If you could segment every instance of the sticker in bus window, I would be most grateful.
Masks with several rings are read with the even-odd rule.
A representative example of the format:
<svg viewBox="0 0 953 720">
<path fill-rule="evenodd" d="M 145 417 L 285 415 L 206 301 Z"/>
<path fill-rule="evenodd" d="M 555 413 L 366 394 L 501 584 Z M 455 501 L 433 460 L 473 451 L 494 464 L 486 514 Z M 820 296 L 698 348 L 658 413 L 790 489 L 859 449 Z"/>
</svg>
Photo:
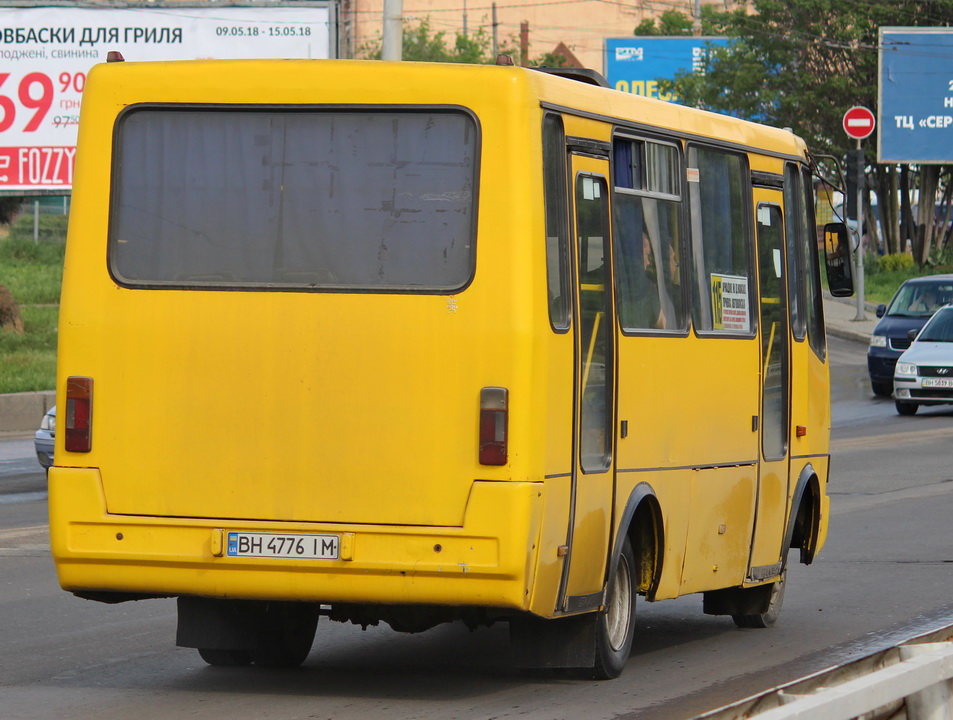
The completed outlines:
<svg viewBox="0 0 953 720">
<path fill-rule="evenodd" d="M 599 198 L 598 189 L 592 178 L 588 177 L 582 177 L 583 200 L 593 200 Z"/>
<path fill-rule="evenodd" d="M 733 276 L 714 273 L 710 275 L 713 329 L 746 333 L 750 331 L 750 317 L 748 301 L 748 278 L 741 276 Z"/>
</svg>

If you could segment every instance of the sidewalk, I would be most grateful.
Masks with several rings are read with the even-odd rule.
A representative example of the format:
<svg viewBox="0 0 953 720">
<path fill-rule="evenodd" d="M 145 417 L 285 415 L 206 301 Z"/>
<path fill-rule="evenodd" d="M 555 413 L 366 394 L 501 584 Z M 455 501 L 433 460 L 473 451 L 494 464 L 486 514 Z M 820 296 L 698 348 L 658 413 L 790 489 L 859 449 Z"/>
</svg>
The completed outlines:
<svg viewBox="0 0 953 720">
<path fill-rule="evenodd" d="M 835 298 L 825 291 L 823 301 L 825 320 L 828 335 L 862 343 L 866 346 L 878 319 L 875 314 L 876 305 L 871 303 L 865 303 L 865 320 L 854 320 L 857 316 L 857 297 L 843 298 Z"/>
</svg>

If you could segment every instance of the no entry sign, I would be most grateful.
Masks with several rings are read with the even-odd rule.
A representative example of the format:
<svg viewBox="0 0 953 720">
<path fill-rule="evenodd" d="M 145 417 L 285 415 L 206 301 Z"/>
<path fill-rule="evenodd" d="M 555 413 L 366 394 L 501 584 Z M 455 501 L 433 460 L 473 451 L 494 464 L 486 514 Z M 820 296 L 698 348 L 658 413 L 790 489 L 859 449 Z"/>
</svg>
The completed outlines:
<svg viewBox="0 0 953 720">
<path fill-rule="evenodd" d="M 849 137 L 860 140 L 866 138 L 872 134 L 875 127 L 875 117 L 871 110 L 862 106 L 854 106 L 847 111 L 843 118 L 843 126 L 845 131 Z"/>
</svg>

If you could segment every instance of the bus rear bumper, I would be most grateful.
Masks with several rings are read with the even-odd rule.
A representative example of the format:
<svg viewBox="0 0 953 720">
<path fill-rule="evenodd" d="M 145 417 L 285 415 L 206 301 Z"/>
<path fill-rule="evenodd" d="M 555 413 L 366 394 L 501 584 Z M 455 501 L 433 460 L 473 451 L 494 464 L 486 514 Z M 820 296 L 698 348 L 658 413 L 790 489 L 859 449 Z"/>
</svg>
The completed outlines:
<svg viewBox="0 0 953 720">
<path fill-rule="evenodd" d="M 98 469 L 53 467 L 49 476 L 50 535 L 52 552 L 62 588 L 89 597 L 109 597 L 116 593 L 137 597 L 192 595 L 215 598 L 382 604 L 431 604 L 527 610 L 538 544 L 545 484 L 525 482 L 473 482 L 463 527 L 412 527 L 154 517 L 109 514 Z M 331 535 L 341 537 L 341 560 L 284 558 L 231 557 L 223 543 L 229 532 Z"/>
</svg>

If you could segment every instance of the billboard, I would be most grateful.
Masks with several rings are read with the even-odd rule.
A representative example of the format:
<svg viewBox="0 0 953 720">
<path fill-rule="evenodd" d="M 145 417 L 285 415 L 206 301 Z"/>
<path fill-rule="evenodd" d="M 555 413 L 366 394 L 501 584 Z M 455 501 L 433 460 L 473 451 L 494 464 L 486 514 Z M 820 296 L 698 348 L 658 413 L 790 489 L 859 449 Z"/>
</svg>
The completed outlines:
<svg viewBox="0 0 953 720">
<path fill-rule="evenodd" d="M 703 70 L 709 45 L 727 45 L 728 38 L 693 37 L 645 37 L 609 38 L 605 40 L 604 63 L 604 74 L 611 86 L 617 90 L 673 102 L 679 101 L 673 94 L 660 91 L 657 82 L 659 78 L 674 79 L 678 72 L 696 72 Z"/>
<path fill-rule="evenodd" d="M 95 63 L 104 62 L 109 51 L 120 51 L 128 61 L 199 59 L 203 58 L 330 58 L 334 48 L 334 25 L 329 3 L 307 5 L 295 3 L 296 7 L 67 8 L 63 7 L 0 8 L 0 194 L 66 194 L 71 188 L 79 112 L 87 72 Z"/>
<path fill-rule="evenodd" d="M 884 27 L 880 30 L 879 54 L 878 162 L 938 164 L 953 162 L 953 28 L 920 28 Z"/>
</svg>

